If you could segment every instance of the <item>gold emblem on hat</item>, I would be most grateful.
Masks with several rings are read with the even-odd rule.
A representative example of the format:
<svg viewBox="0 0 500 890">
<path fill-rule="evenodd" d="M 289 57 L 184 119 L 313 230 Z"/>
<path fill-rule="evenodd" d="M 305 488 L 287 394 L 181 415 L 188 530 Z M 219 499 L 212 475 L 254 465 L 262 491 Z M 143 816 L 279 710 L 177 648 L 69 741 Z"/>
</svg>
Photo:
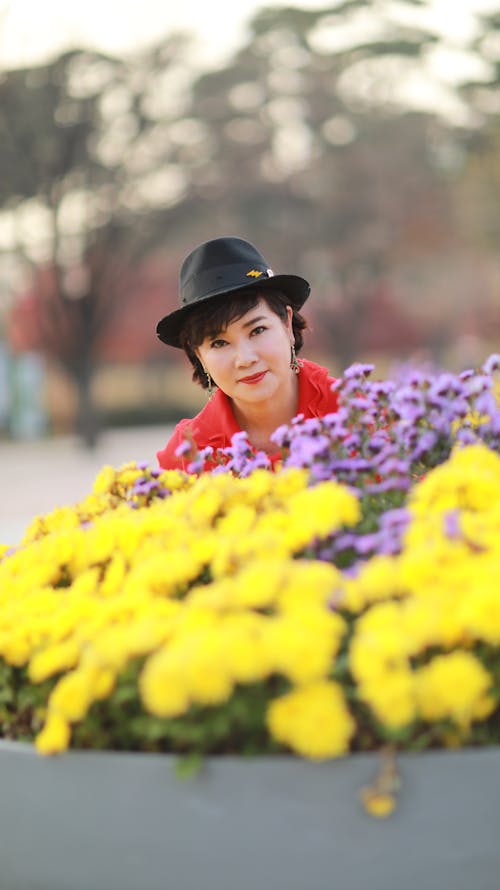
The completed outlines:
<svg viewBox="0 0 500 890">
<path fill-rule="evenodd" d="M 246 277 L 252 277 L 256 278 L 260 277 L 263 273 L 260 271 L 253 269 L 246 273 Z"/>
</svg>

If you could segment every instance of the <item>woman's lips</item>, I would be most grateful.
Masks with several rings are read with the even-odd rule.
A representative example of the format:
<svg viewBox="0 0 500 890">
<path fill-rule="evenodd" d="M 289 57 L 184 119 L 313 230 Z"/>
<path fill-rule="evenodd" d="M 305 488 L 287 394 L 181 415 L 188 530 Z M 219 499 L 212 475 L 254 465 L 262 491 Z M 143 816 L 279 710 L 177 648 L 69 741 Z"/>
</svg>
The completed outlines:
<svg viewBox="0 0 500 890">
<path fill-rule="evenodd" d="M 239 379 L 239 383 L 255 384 L 261 381 L 267 372 L 268 371 L 262 371 L 262 372 Z"/>
</svg>

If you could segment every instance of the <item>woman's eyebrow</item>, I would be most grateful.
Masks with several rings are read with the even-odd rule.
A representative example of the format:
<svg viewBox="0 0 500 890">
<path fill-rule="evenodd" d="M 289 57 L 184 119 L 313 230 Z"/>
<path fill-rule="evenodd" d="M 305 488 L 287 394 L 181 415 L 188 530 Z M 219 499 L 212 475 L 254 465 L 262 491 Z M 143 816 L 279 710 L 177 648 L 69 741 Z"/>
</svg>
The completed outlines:
<svg viewBox="0 0 500 890">
<path fill-rule="evenodd" d="M 266 320 L 264 316 L 258 316 L 248 321 L 243 324 L 243 327 L 246 328 L 255 324 L 260 321 Z"/>
</svg>

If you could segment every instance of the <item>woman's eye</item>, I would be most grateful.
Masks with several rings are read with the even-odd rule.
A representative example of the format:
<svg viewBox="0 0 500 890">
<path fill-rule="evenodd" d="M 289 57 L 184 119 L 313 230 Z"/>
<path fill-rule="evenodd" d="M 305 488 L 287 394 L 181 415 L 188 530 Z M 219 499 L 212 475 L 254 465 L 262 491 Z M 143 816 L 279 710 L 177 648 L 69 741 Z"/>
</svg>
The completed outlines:
<svg viewBox="0 0 500 890">
<path fill-rule="evenodd" d="M 259 334 L 265 331 L 266 329 L 267 328 L 263 325 L 260 325 L 258 326 L 252 330 L 252 335 L 257 334 Z"/>
<path fill-rule="evenodd" d="M 221 346 L 225 345 L 226 340 L 225 342 L 223 339 L 217 339 L 211 342 L 211 348 L 215 348 L 216 349 L 221 348 Z"/>
</svg>

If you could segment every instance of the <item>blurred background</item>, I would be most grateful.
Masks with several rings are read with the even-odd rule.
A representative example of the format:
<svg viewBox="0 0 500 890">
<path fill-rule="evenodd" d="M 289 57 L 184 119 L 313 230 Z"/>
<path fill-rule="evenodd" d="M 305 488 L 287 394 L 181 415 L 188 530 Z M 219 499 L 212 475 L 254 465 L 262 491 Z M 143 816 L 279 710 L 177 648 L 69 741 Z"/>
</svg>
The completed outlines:
<svg viewBox="0 0 500 890">
<path fill-rule="evenodd" d="M 306 312 L 311 326 L 304 354 L 338 373 L 354 360 L 373 361 L 380 376 L 401 363 L 416 362 L 458 370 L 478 364 L 499 347 L 500 327 L 500 0 L 347 0 L 331 3 L 184 0 L 183 4 L 90 0 L 78 5 L 55 0 L 0 0 L 0 453 L 3 477 L 10 473 L 7 454 L 22 455 L 17 446 L 69 437 L 69 448 L 94 451 L 96 464 L 107 458 L 99 445 L 121 430 L 149 430 L 146 458 L 154 459 L 153 438 L 163 448 L 172 422 L 199 409 L 204 399 L 182 354 L 156 341 L 156 320 L 177 306 L 178 265 L 195 243 L 224 234 L 236 234 L 256 243 L 275 271 L 305 275 L 314 291 Z"/>
</svg>

